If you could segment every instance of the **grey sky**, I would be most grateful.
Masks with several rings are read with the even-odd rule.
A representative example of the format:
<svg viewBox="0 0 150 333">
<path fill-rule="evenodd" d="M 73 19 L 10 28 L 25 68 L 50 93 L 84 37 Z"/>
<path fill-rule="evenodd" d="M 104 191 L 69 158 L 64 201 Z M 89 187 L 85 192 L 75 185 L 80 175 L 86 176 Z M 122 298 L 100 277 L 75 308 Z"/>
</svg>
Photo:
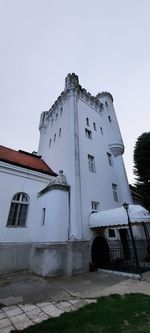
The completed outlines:
<svg viewBox="0 0 150 333">
<path fill-rule="evenodd" d="M 79 0 L 0 0 L 0 110 L 1 114 L 0 129 L 0 144 L 16 149 L 21 149 L 29 151 L 37 150 L 39 134 L 38 129 L 40 115 L 43 110 L 47 111 L 64 88 L 64 79 L 69 72 L 75 72 L 79 77 L 80 84 L 94 95 L 101 91 L 108 91 L 112 93 L 115 107 L 126 150 L 124 157 L 127 173 L 130 183 L 134 178 L 132 173 L 133 165 L 133 149 L 138 136 L 144 132 L 149 131 L 150 115 L 149 81 L 150 77 L 150 0 Z"/>
</svg>

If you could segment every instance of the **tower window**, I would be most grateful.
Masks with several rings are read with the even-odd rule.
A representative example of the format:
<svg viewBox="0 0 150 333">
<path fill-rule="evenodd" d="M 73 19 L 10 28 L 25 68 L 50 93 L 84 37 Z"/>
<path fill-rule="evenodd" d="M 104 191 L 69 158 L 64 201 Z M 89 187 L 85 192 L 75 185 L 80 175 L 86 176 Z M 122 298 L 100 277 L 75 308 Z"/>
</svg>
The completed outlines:
<svg viewBox="0 0 150 333">
<path fill-rule="evenodd" d="M 87 138 L 92 139 L 92 132 L 89 130 L 85 128 L 85 134 Z"/>
<path fill-rule="evenodd" d="M 96 124 L 97 123 L 93 122 L 93 127 L 96 132 Z"/>
<path fill-rule="evenodd" d="M 60 117 L 62 115 L 63 111 L 63 107 L 61 107 L 60 110 Z"/>
<path fill-rule="evenodd" d="M 13 200 L 12 198 L 9 214 L 7 224 L 8 227 L 12 226 L 13 227 L 24 227 L 26 223 L 27 213 L 28 208 L 29 204 L 29 197 L 24 193 L 17 193 L 13 196 Z"/>
<path fill-rule="evenodd" d="M 114 201 L 118 202 L 118 196 L 117 189 L 117 185 L 116 184 L 112 184 L 112 188 Z"/>
<path fill-rule="evenodd" d="M 54 119 L 52 118 L 51 122 L 51 126 L 53 126 Z"/>
<path fill-rule="evenodd" d="M 89 126 L 89 118 L 86 118 L 86 125 Z"/>
<path fill-rule="evenodd" d="M 61 135 L 61 128 L 59 128 L 59 138 Z"/>
<path fill-rule="evenodd" d="M 113 165 L 112 158 L 112 154 L 108 153 L 107 154 L 108 162 L 111 167 Z"/>
<path fill-rule="evenodd" d="M 99 202 L 92 201 L 91 204 L 92 211 L 97 212 L 99 211 Z"/>
<path fill-rule="evenodd" d="M 50 138 L 49 143 L 49 147 L 51 147 L 51 144 L 52 140 Z"/>
<path fill-rule="evenodd" d="M 104 128 L 100 127 L 100 131 L 103 136 L 103 129 Z"/>
<path fill-rule="evenodd" d="M 56 121 L 58 117 L 58 113 L 56 113 L 55 120 Z"/>
<path fill-rule="evenodd" d="M 95 160 L 94 156 L 88 154 L 88 161 L 89 171 L 95 173 L 96 173 Z"/>
<path fill-rule="evenodd" d="M 106 100 L 105 103 L 106 107 L 108 107 L 108 102 Z"/>
<path fill-rule="evenodd" d="M 54 143 L 56 140 L 56 134 L 54 134 Z"/>
<path fill-rule="evenodd" d="M 109 122 L 111 122 L 111 117 L 109 115 L 108 118 Z"/>
<path fill-rule="evenodd" d="M 102 111 L 104 108 L 103 103 L 100 103 L 100 107 Z"/>
</svg>

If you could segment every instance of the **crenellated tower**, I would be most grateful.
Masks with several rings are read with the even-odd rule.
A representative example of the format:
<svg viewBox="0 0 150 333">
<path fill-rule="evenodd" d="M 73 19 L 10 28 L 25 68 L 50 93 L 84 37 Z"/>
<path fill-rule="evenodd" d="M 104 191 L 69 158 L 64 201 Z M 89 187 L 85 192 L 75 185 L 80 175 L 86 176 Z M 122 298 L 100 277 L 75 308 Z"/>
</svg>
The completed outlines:
<svg viewBox="0 0 150 333">
<path fill-rule="evenodd" d="M 92 233 L 88 227 L 88 222 L 94 203 L 98 205 L 100 210 L 120 207 L 124 201 L 131 202 L 131 197 L 123 161 L 122 156 L 124 152 L 124 146 L 119 127 L 113 104 L 113 98 L 111 94 L 107 92 L 102 92 L 94 96 L 80 86 L 78 76 L 73 73 L 66 76 L 65 83 L 65 89 L 52 106 L 50 110 L 42 113 L 39 126 L 40 132 L 39 153 L 47 164 L 57 173 L 62 169 L 70 186 L 70 238 L 83 240 L 90 239 Z M 117 188 L 118 201 L 114 201 L 113 190 L 113 186 Z"/>
</svg>

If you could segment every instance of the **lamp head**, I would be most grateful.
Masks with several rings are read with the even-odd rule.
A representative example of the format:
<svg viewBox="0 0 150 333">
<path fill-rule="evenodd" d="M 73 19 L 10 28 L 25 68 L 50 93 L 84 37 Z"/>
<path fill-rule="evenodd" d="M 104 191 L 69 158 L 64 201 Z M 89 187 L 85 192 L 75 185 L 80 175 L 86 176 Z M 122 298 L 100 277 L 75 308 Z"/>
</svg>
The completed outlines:
<svg viewBox="0 0 150 333">
<path fill-rule="evenodd" d="M 129 204 L 125 202 L 123 205 L 124 209 L 127 210 L 128 210 L 129 206 Z"/>
</svg>

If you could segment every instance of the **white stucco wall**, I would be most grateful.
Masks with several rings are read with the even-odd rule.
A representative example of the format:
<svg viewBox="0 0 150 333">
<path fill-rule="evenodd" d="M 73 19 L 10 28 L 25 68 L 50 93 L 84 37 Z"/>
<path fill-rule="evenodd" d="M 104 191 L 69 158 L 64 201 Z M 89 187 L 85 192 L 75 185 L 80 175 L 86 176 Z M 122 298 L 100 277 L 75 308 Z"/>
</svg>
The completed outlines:
<svg viewBox="0 0 150 333">
<path fill-rule="evenodd" d="M 91 201 L 95 201 L 100 203 L 100 210 L 105 210 L 121 206 L 124 201 L 131 202 L 131 197 L 123 162 L 121 154 L 115 158 L 109 148 L 109 145 L 111 141 L 111 136 L 112 128 L 110 128 L 111 124 L 108 120 L 107 110 L 104 104 L 104 110 L 100 113 L 95 110 L 82 100 L 78 99 L 78 111 L 80 115 L 79 128 L 80 169 L 81 181 L 81 191 L 83 234 L 86 239 L 92 236 L 88 228 L 88 222 L 91 211 Z M 95 160 L 96 172 L 94 173 L 89 171 L 88 162 L 88 154 L 94 156 Z M 117 185 L 118 202 L 114 201 L 112 189 L 112 183 Z M 92 139 L 87 138 L 85 135 L 85 128 L 89 129 L 92 133 Z M 112 166 L 109 165 L 108 160 L 107 153 L 112 154 Z M 118 132 L 119 143 L 121 142 L 120 131 Z M 86 125 L 86 118 L 89 118 L 89 126 Z M 96 125 L 96 132 L 94 129 L 93 125 L 94 121 Z M 100 130 L 101 126 L 103 130 L 103 135 Z M 117 121 L 114 117 L 113 121 Z M 110 118 L 113 118 L 112 113 Z M 116 124 L 117 129 L 118 124 Z M 117 132 L 116 137 L 117 139 Z"/>
<path fill-rule="evenodd" d="M 1 226 L 0 239 L 1 243 L 44 242 L 63 241 L 67 239 L 68 233 L 68 193 L 63 191 L 55 190 L 46 193 L 40 197 L 37 196 L 40 191 L 49 183 L 52 177 L 47 175 L 10 165 L 4 163 L 0 163 L 0 179 L 1 189 L 6 189 L 0 192 L 0 200 L 1 204 L 0 209 L 0 228 Z M 11 201 L 13 197 L 18 192 L 25 192 L 29 197 L 30 202 L 28 208 L 27 218 L 25 227 L 13 227 L 7 226 L 7 222 Z M 41 225 L 42 215 L 42 208 L 46 207 L 46 217 L 44 226 Z"/>
<path fill-rule="evenodd" d="M 54 242 L 65 241 L 68 239 L 69 227 L 69 207 L 68 192 L 62 190 L 54 189 L 48 192 L 47 192 L 38 198 L 38 205 L 41 212 L 42 208 L 46 208 L 45 215 L 45 221 L 43 226 L 42 223 L 42 219 L 40 219 L 40 222 L 38 226 L 38 230 L 36 227 L 35 233 L 36 231 L 38 235 L 36 238 L 37 241 L 44 242 Z"/>
<path fill-rule="evenodd" d="M 47 122 L 45 121 L 47 128 L 42 127 L 40 131 L 40 140 L 38 153 L 42 156 L 43 160 L 56 172 L 62 169 L 67 178 L 67 182 L 71 187 L 70 199 L 71 205 L 70 203 L 71 208 L 70 213 L 71 216 L 70 237 L 74 236 L 74 237 L 78 239 L 82 239 L 81 220 L 80 197 L 80 193 L 78 167 L 78 154 L 76 151 L 76 145 L 78 140 L 77 135 L 77 128 L 78 122 L 76 118 L 77 113 L 76 107 L 76 103 L 77 99 L 75 95 L 72 91 L 69 91 L 64 100 L 63 98 L 63 104 L 58 102 L 57 106 L 52 110 L 50 112 L 49 116 L 46 115 Z M 61 128 L 61 137 L 58 136 L 59 128 Z M 49 141 L 50 137 L 52 140 L 51 147 L 49 147 Z M 62 115 L 60 112 L 62 105 L 63 107 Z M 56 140 L 54 143 L 54 136 L 56 132 Z M 56 114 L 58 114 L 56 121 Z M 52 124 L 52 119 L 54 120 Z"/>
</svg>

